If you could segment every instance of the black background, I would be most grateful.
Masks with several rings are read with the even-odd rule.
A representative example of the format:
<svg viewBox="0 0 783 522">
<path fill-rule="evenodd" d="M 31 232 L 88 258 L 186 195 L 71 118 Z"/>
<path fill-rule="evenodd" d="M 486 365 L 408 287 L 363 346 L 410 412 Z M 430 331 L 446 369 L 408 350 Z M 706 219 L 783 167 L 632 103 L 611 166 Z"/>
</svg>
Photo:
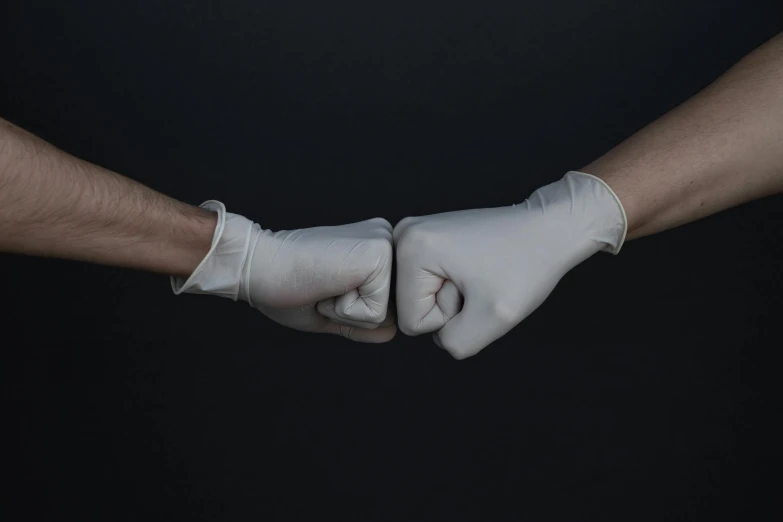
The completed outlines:
<svg viewBox="0 0 783 522">
<path fill-rule="evenodd" d="M 620 256 L 597 255 L 571 272 L 542 307 L 509 335 L 469 360 L 457 362 L 427 339 L 403 337 L 380 347 L 285 330 L 241 303 L 200 296 L 173 297 L 164 277 L 105 267 L 4 255 L 0 259 L 3 407 L 3 508 L 23 514 L 12 520 L 310 520 L 331 517 L 337 520 L 672 520 L 780 516 L 780 394 L 783 209 L 778 195 L 672 231 L 627 244 Z M 29 1 L 0 3 L 0 114 L 68 151 L 195 204 L 211 197 L 273 229 L 344 223 L 382 215 L 393 223 L 406 216 L 521 202 L 534 189 L 582 166 L 711 82 L 734 62 L 783 28 L 783 4 L 778 1 L 717 0 L 451 2 L 249 1 L 64 2 Z"/>
</svg>

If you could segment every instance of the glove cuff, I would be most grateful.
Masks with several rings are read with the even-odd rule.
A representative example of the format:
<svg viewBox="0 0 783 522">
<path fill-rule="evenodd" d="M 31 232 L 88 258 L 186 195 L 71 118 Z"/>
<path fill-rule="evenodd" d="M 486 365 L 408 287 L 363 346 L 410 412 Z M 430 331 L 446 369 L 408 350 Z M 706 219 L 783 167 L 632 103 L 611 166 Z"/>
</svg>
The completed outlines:
<svg viewBox="0 0 783 522">
<path fill-rule="evenodd" d="M 250 246 L 253 228 L 259 226 L 242 216 L 226 212 L 224 204 L 218 201 L 211 200 L 203 203 L 199 207 L 218 213 L 218 219 L 210 250 L 194 271 L 187 279 L 180 277 L 170 277 L 172 289 L 175 295 L 185 293 L 217 295 L 235 300 L 239 298 L 240 286 Z"/>
<path fill-rule="evenodd" d="M 627 231 L 627 217 L 623 206 L 615 192 L 601 179 L 593 175 L 577 171 L 569 171 L 562 180 L 568 185 L 572 195 L 578 193 L 585 206 L 595 210 L 597 215 L 591 221 L 591 231 L 594 240 L 602 244 L 601 250 L 615 254 L 619 253 L 626 237 Z"/>
</svg>

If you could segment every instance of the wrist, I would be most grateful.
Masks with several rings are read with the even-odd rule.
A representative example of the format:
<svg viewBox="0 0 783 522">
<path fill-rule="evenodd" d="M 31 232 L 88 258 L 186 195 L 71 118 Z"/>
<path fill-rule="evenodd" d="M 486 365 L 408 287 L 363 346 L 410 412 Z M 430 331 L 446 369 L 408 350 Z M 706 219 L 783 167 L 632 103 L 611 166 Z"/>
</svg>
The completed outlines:
<svg viewBox="0 0 783 522">
<path fill-rule="evenodd" d="M 218 222 L 218 214 L 203 208 L 188 206 L 180 212 L 178 226 L 173 229 L 174 234 L 170 240 L 173 247 L 170 252 L 171 258 L 168 262 L 169 269 L 167 271 L 170 275 L 182 277 L 189 277 L 207 255 L 211 247 Z"/>
<path fill-rule="evenodd" d="M 188 293 L 196 293 L 216 295 L 236 300 L 240 298 L 247 300 L 247 291 L 242 287 L 246 270 L 249 268 L 248 259 L 252 251 L 254 240 L 261 228 L 245 217 L 226 212 L 225 207 L 221 202 L 211 200 L 204 203 L 200 207 L 214 216 L 215 223 L 207 252 L 199 261 L 188 277 L 171 276 L 171 286 L 175 294 Z"/>
<path fill-rule="evenodd" d="M 626 237 L 627 220 L 623 206 L 615 193 L 604 181 L 592 175 L 571 170 L 561 179 L 534 192 L 526 203 L 529 208 L 537 208 L 548 222 L 556 224 L 561 231 L 558 235 L 566 242 L 575 246 L 586 257 L 602 250 L 615 254 L 619 253 Z"/>
<path fill-rule="evenodd" d="M 633 239 L 639 236 L 639 230 L 645 227 L 652 209 L 649 204 L 649 198 L 645 198 L 645 193 L 649 195 L 649 191 L 632 181 L 632 177 L 628 175 L 627 168 L 622 170 L 612 165 L 604 165 L 600 160 L 585 167 L 581 172 L 588 173 L 604 182 L 616 196 L 624 210 L 627 224 L 626 239 Z"/>
</svg>

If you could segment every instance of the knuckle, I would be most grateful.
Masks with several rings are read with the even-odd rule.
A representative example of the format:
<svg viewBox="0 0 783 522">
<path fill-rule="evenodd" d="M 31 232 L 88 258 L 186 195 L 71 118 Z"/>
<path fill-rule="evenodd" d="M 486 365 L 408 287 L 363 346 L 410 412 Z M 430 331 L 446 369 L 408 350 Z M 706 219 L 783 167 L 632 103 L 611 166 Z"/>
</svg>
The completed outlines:
<svg viewBox="0 0 783 522">
<path fill-rule="evenodd" d="M 417 252 L 424 250 L 429 250 L 433 248 L 434 234 L 430 233 L 426 228 L 416 225 L 412 225 L 404 231 L 397 244 L 398 255 L 409 256 Z"/>
<path fill-rule="evenodd" d="M 384 218 L 380 217 L 376 217 L 371 220 L 373 223 L 387 230 L 392 230 L 392 227 L 388 220 Z"/>
<path fill-rule="evenodd" d="M 415 327 L 415 323 L 407 321 L 402 321 L 398 320 L 397 326 L 400 331 L 405 335 L 410 336 L 416 336 L 420 334 Z"/>
<path fill-rule="evenodd" d="M 382 237 L 377 237 L 369 240 L 368 241 L 369 246 L 372 251 L 377 253 L 381 255 L 384 259 L 391 257 L 393 251 L 393 247 L 392 243 L 388 238 Z"/>
<path fill-rule="evenodd" d="M 410 216 L 404 218 L 398 222 L 394 229 L 395 235 L 400 233 L 408 227 L 415 221 L 415 217 Z"/>
</svg>

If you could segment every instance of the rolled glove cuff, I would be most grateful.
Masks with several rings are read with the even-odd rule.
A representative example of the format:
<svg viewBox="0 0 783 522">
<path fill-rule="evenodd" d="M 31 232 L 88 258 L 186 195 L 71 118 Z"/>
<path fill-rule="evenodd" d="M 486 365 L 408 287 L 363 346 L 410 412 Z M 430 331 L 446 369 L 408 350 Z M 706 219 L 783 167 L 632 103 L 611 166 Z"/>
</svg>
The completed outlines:
<svg viewBox="0 0 783 522">
<path fill-rule="evenodd" d="M 171 277 L 171 286 L 175 295 L 186 293 L 215 295 L 236 300 L 240 297 L 240 287 L 249 250 L 254 227 L 260 227 L 241 215 L 227 213 L 224 204 L 218 201 L 211 200 L 203 203 L 199 207 L 218 213 L 218 219 L 210 250 L 194 271 L 186 280 L 181 277 Z"/>
<path fill-rule="evenodd" d="M 601 179 L 593 175 L 576 171 L 570 171 L 565 175 L 564 180 L 568 185 L 579 185 L 578 190 L 570 190 L 571 194 L 578 193 L 584 205 L 591 207 L 596 213 L 591 220 L 591 238 L 604 246 L 600 249 L 615 255 L 619 253 L 626 237 L 627 231 L 627 217 L 623 206 L 615 192 Z"/>
</svg>

